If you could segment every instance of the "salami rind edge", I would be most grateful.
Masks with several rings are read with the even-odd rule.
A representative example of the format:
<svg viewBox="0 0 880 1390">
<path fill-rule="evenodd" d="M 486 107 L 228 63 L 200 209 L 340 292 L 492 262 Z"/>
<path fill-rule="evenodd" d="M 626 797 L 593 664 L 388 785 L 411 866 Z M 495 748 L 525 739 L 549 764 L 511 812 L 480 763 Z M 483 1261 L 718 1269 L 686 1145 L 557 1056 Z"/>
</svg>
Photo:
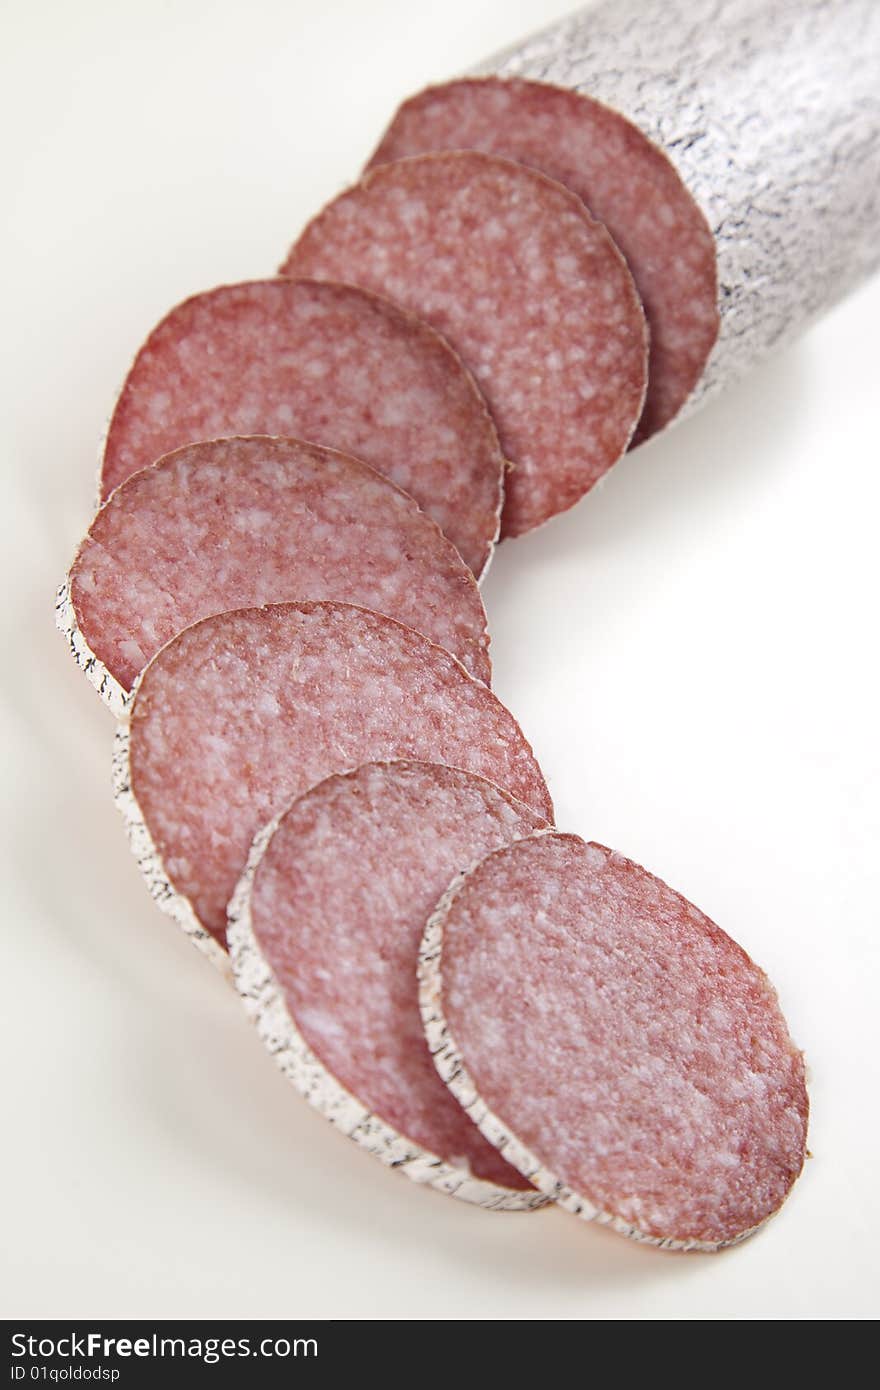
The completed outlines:
<svg viewBox="0 0 880 1390">
<path fill-rule="evenodd" d="M 155 902 L 216 960 L 225 937 L 226 910 L 256 831 L 286 803 L 326 777 L 374 759 L 411 758 L 445 761 L 490 778 L 552 823 L 552 801 L 532 751 L 517 722 L 484 684 L 472 677 L 452 654 L 395 620 L 351 604 L 307 600 L 215 615 L 191 626 L 161 649 L 138 679 L 117 728 L 113 760 L 115 797 L 134 853 Z M 351 717 L 349 724 L 339 722 L 346 709 Z"/>
<path fill-rule="evenodd" d="M 438 1072 L 485 1137 L 499 1149 L 503 1156 L 549 1198 L 583 1220 L 603 1225 L 632 1240 L 667 1250 L 713 1252 L 740 1243 L 761 1228 L 778 1211 L 799 1174 L 805 1155 L 806 1122 L 809 1108 L 804 1083 L 803 1059 L 787 1038 L 795 1075 L 792 1083 L 799 1096 L 801 1130 L 798 1162 L 774 1205 L 752 1224 L 716 1239 L 653 1233 L 592 1201 L 583 1191 L 576 1191 L 515 1134 L 512 1126 L 485 1102 L 448 1020 L 443 1001 L 443 954 L 445 925 L 459 898 L 492 861 L 500 865 L 518 850 L 528 853 L 533 845 L 552 849 L 565 842 L 619 863 L 676 900 L 699 922 L 709 927 L 743 958 L 757 975 L 755 964 L 728 937 L 671 890 L 640 868 L 598 845 L 586 844 L 577 836 L 550 831 L 528 837 L 490 855 L 471 870 L 461 873 L 447 889 L 427 924 L 419 955 L 419 998 L 426 1038 Z M 492 902 L 496 914 L 503 909 L 496 896 Z M 616 1007 L 625 1012 L 626 1006 L 616 994 Z M 496 1046 L 505 1046 L 496 1029 Z M 577 1060 L 566 1054 L 569 1067 Z M 614 1095 L 614 1104 L 621 1105 L 620 1095 Z M 613 1107 L 608 1116 L 614 1121 Z M 599 981 L 600 989 L 608 982 Z"/>
<path fill-rule="evenodd" d="M 58 622 L 79 665 L 118 717 L 134 678 L 165 641 L 203 617 L 225 610 L 307 598 L 338 599 L 382 612 L 420 630 L 456 655 L 473 675 L 489 684 L 488 625 L 475 578 L 450 541 L 409 496 L 362 461 L 298 440 L 257 436 L 206 441 L 183 447 L 122 482 L 99 511 L 80 546 L 57 601 Z"/>
<path fill-rule="evenodd" d="M 121 718 L 125 710 L 128 694 L 91 650 L 80 629 L 71 596 L 69 575 L 57 589 L 55 603 L 55 620 L 57 629 L 62 633 L 75 662 L 115 717 Z"/>
<path fill-rule="evenodd" d="M 247 865 L 229 904 L 228 943 L 234 979 L 246 1011 L 275 1062 L 300 1095 L 339 1130 L 386 1165 L 399 1171 L 418 1184 L 426 1185 L 454 1198 L 495 1211 L 530 1211 L 546 1205 L 549 1199 L 529 1186 L 508 1186 L 473 1174 L 408 1137 L 386 1121 L 343 1084 L 309 1044 L 288 1007 L 283 989 L 257 938 L 252 913 L 253 883 L 276 833 L 287 815 L 286 810 L 260 831 L 253 842 Z M 424 766 L 410 763 L 368 765 L 352 773 L 334 776 L 304 795 L 306 800 L 331 784 L 341 785 L 373 774 L 380 775 Z M 443 773 L 455 775 L 458 770 L 443 768 Z M 413 970 L 412 986 L 415 997 L 416 979 Z M 375 872 L 383 873 L 379 862 Z"/>
<path fill-rule="evenodd" d="M 232 974 L 228 953 L 198 918 L 188 897 L 178 891 L 168 874 L 163 858 L 154 841 L 131 786 L 130 747 L 130 726 L 126 718 L 127 703 L 121 711 L 113 746 L 112 763 L 112 786 L 115 805 L 121 816 L 130 848 L 151 897 L 161 911 L 177 924 L 193 943 L 231 983 Z"/>
<path fill-rule="evenodd" d="M 633 0 L 600 0 L 474 66 L 473 76 L 521 77 L 584 93 L 624 115 L 667 155 L 711 225 L 717 247 L 720 330 L 705 371 L 678 417 L 683 419 L 720 389 L 741 377 L 772 349 L 788 341 L 880 266 L 880 6 L 873 0 Z"/>
</svg>

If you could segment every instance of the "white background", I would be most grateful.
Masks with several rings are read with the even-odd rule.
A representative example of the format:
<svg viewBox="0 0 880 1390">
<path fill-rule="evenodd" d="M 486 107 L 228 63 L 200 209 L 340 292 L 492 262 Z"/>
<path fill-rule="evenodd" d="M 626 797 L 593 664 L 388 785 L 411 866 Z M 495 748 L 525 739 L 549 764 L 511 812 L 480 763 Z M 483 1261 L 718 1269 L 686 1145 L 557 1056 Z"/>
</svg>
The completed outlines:
<svg viewBox="0 0 880 1390">
<path fill-rule="evenodd" d="M 0 94 L 4 144 L 3 666 L 4 1172 L 4 1315 L 586 1318 L 846 1318 L 878 1313 L 878 786 L 877 521 L 880 505 L 876 411 L 880 282 L 863 289 L 801 340 L 697 417 L 622 462 L 598 492 L 540 533 L 501 548 L 486 583 L 498 693 L 517 712 L 547 772 L 561 825 L 619 848 L 679 888 L 743 943 L 772 976 L 811 1073 L 813 1156 L 783 1213 L 752 1242 L 718 1257 L 672 1256 L 635 1246 L 554 1210 L 527 1217 L 484 1214 L 415 1187 L 370 1160 L 297 1099 L 262 1048 L 230 989 L 148 900 L 109 794 L 113 721 L 71 661 L 52 623 L 52 596 L 91 513 L 96 444 L 131 355 L 149 328 L 179 298 L 218 283 L 271 274 L 306 218 L 356 174 L 398 100 L 428 80 L 445 77 L 569 8 L 543 0 L 445 0 L 436 8 L 384 1 L 14 2 L 4 8 Z"/>
</svg>

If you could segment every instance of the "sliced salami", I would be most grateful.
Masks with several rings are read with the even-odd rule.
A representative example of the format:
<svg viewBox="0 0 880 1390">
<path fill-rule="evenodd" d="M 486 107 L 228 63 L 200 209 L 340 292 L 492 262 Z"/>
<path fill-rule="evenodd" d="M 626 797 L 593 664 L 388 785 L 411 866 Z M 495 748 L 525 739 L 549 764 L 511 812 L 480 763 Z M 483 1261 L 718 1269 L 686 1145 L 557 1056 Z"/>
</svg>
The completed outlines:
<svg viewBox="0 0 880 1390">
<path fill-rule="evenodd" d="M 486 1141 L 438 1077 L 423 1036 L 416 983 L 419 946 L 427 919 L 452 878 L 491 851 L 544 826 L 543 818 L 485 779 L 459 769 L 417 762 L 370 763 L 348 774 L 330 777 L 296 801 L 258 840 L 232 903 L 228 936 L 234 976 L 247 1008 L 278 1064 L 304 1097 L 363 1147 L 410 1177 L 468 1201 L 503 1210 L 535 1208 L 547 1201 Z"/>
<path fill-rule="evenodd" d="M 199 619 L 226 610 L 305 598 L 342 600 L 377 610 L 419 630 L 458 657 L 471 674 L 488 683 L 491 676 L 486 618 L 476 581 L 450 541 L 408 495 L 361 461 L 301 441 L 257 436 L 210 441 L 184 447 L 124 481 L 101 508 L 77 554 L 59 606 L 75 656 L 117 714 L 138 673 L 164 643 Z"/>
<path fill-rule="evenodd" d="M 253 835 L 289 802 L 329 775 L 378 759 L 411 758 L 449 763 L 490 778 L 549 820 L 553 818 L 549 794 L 530 747 L 515 721 L 484 684 L 471 677 L 451 654 L 397 621 L 358 607 L 332 602 L 300 602 L 217 614 L 185 630 L 160 651 L 140 676 L 118 731 L 114 765 L 117 799 L 143 872 L 157 901 L 213 954 L 225 941 L 226 905 L 245 865 Z"/>
<path fill-rule="evenodd" d="M 102 498 L 128 476 L 187 443 L 224 436 L 258 434 L 299 437 L 361 458 L 413 496 L 452 541 L 477 576 L 484 570 L 498 531 L 504 465 L 495 429 L 475 382 L 452 350 L 435 331 L 390 303 L 350 285 L 272 280 L 226 286 L 192 297 L 172 310 L 151 334 L 137 356 L 123 388 L 109 428 L 102 469 Z"/>
<path fill-rule="evenodd" d="M 634 442 L 649 437 L 676 416 L 699 380 L 717 336 L 719 323 L 715 241 L 706 218 L 666 154 L 625 117 L 585 95 L 545 83 L 509 78 L 486 77 L 453 81 L 427 90 L 402 103 L 369 164 L 373 166 L 433 150 L 474 149 L 511 158 L 540 170 L 576 193 L 607 229 L 625 257 L 640 295 L 651 330 L 647 398 Z"/>
<path fill-rule="evenodd" d="M 449 890 L 425 933 L 420 965 L 423 1020 L 438 1070 L 486 1136 L 535 1186 L 577 1214 L 609 1225 L 629 1236 L 669 1248 L 713 1250 L 745 1238 L 779 1208 L 803 1166 L 808 1109 L 802 1056 L 793 1045 L 770 982 L 738 945 L 687 901 L 640 867 L 603 847 L 552 832 L 495 852 Z"/>
<path fill-rule="evenodd" d="M 454 152 L 413 157 L 375 168 L 310 222 L 291 252 L 281 273 L 348 279 L 390 296 L 443 332 L 474 373 L 493 414 L 504 450 L 514 466 L 508 479 L 502 522 L 503 535 L 519 535 L 573 505 L 625 451 L 642 409 L 646 379 L 647 334 L 643 312 L 627 266 L 604 227 L 591 217 L 580 199 L 558 183 L 525 166 L 476 152 Z"/>
</svg>

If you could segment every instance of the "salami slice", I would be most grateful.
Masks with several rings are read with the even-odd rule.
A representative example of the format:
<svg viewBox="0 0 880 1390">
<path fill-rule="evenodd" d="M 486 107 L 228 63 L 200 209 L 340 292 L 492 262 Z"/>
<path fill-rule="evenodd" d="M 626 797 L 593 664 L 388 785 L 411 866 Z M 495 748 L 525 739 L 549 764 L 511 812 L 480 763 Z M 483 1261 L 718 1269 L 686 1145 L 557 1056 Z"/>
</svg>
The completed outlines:
<svg viewBox="0 0 880 1390">
<path fill-rule="evenodd" d="M 225 610 L 304 598 L 333 598 L 377 610 L 418 629 L 458 657 L 471 674 L 488 683 L 490 675 L 486 618 L 476 581 L 450 541 L 408 495 L 359 460 L 297 440 L 247 436 L 189 445 L 134 475 L 116 489 L 98 513 L 77 554 L 59 605 L 75 656 L 117 714 L 137 674 L 165 642 L 199 619 Z"/>
<path fill-rule="evenodd" d="M 803 1165 L 808 1109 L 802 1057 L 792 1043 L 771 984 L 740 947 L 687 901 L 640 867 L 603 847 L 553 832 L 495 852 L 449 891 L 426 932 L 421 955 L 421 1000 L 428 1041 L 441 1074 L 488 1138 L 537 1187 L 576 1214 L 608 1224 L 628 1236 L 670 1248 L 713 1250 L 745 1238 L 782 1204 Z"/>
<path fill-rule="evenodd" d="M 665 153 L 623 116 L 587 96 L 544 83 L 489 77 L 454 81 L 424 91 L 402 104 L 371 160 L 371 166 L 430 151 L 474 149 L 514 159 L 544 172 L 576 193 L 607 228 L 626 259 L 638 289 L 650 328 L 648 390 L 634 443 L 650 436 L 673 419 L 699 380 L 719 330 L 715 241 L 705 216 Z"/>
<path fill-rule="evenodd" d="M 104 499 L 126 477 L 185 444 L 221 436 L 259 434 L 299 437 L 359 457 L 411 494 L 453 542 L 477 576 L 484 570 L 498 531 L 504 464 L 494 426 L 474 381 L 449 346 L 426 325 L 386 301 L 350 285 L 272 280 L 226 286 L 192 297 L 172 310 L 151 334 L 137 356 L 122 391 L 110 425 L 104 455 L 101 486 Z"/>
<path fill-rule="evenodd" d="M 534 755 L 514 719 L 484 684 L 471 677 L 453 656 L 413 630 L 375 612 L 335 602 L 301 602 L 241 610 L 213 616 L 189 628 L 163 647 L 139 678 L 118 731 L 114 763 L 116 792 L 136 855 L 157 902 L 217 958 L 216 944 L 225 942 L 226 905 L 245 865 L 253 835 L 290 801 L 327 776 L 376 759 L 411 758 L 445 762 L 489 777 L 549 820 L 553 808 Z"/>
<path fill-rule="evenodd" d="M 573 193 L 531 168 L 476 152 L 456 152 L 413 157 L 375 168 L 310 222 L 291 252 L 281 273 L 348 279 L 390 296 L 443 332 L 474 373 L 489 402 L 506 455 L 514 465 L 507 484 L 501 534 L 519 535 L 573 505 L 625 451 L 642 408 L 645 393 L 647 340 L 645 320 L 631 276 L 611 238 Z"/>
<path fill-rule="evenodd" d="M 418 951 L 426 921 L 449 880 L 491 851 L 546 825 L 542 817 L 479 776 L 446 766 L 412 762 L 369 763 L 349 774 L 329 778 L 300 798 L 258 839 L 230 910 L 229 947 L 236 980 L 247 1008 L 279 1065 L 305 1098 L 363 1147 L 410 1177 L 468 1201 L 503 1210 L 535 1208 L 547 1201 L 483 1138 L 439 1078 L 424 1041 L 416 985 Z"/>
</svg>

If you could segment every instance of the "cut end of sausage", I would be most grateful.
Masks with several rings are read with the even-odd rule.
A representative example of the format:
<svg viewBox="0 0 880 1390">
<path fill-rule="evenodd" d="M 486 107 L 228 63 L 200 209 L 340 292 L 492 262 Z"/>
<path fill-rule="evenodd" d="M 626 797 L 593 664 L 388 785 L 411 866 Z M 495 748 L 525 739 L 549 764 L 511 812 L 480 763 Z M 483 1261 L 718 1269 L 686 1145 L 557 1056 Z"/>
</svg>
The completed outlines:
<svg viewBox="0 0 880 1390">
<path fill-rule="evenodd" d="M 465 78 L 429 88 L 401 104 L 367 168 L 436 150 L 473 149 L 512 159 L 545 173 L 575 193 L 607 228 L 626 260 L 640 294 L 651 331 L 647 397 L 633 443 L 642 442 L 668 424 L 678 413 L 699 381 L 717 337 L 720 324 L 715 241 L 706 217 L 664 151 L 623 115 L 581 92 L 519 77 Z"/>
</svg>

